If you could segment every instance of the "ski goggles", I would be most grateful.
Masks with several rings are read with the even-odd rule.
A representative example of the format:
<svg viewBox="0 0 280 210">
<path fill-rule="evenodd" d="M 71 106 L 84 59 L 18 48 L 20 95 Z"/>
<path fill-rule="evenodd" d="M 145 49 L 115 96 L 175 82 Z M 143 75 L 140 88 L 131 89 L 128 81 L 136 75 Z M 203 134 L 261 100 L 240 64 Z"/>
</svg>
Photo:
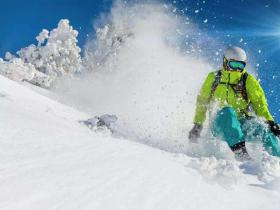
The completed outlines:
<svg viewBox="0 0 280 210">
<path fill-rule="evenodd" d="M 224 62 L 227 63 L 228 67 L 233 71 L 238 70 L 243 71 L 246 65 L 246 63 L 242 61 L 230 60 L 226 60 L 228 59 L 224 58 Z"/>
<path fill-rule="evenodd" d="M 245 62 L 239 61 L 229 61 L 228 64 L 229 67 L 234 70 L 241 70 L 241 71 L 245 68 L 246 64 Z"/>
</svg>

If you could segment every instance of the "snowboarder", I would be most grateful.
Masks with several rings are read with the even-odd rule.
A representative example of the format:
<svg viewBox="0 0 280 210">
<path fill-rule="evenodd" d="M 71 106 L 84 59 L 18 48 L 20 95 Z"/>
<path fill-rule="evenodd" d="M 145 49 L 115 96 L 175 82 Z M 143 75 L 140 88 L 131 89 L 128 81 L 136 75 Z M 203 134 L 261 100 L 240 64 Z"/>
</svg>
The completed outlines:
<svg viewBox="0 0 280 210">
<path fill-rule="evenodd" d="M 230 47 L 225 51 L 223 59 L 223 69 L 209 73 L 203 84 L 197 99 L 196 110 L 194 120 L 194 126 L 189 133 L 189 138 L 191 142 L 196 142 L 199 137 L 206 119 L 206 112 L 212 113 L 213 104 L 217 104 L 219 108 L 210 124 L 211 132 L 214 136 L 226 141 L 229 146 L 234 153 L 237 159 L 242 160 L 250 158 L 245 147 L 245 141 L 249 141 L 258 140 L 262 142 L 265 150 L 274 156 L 280 157 L 280 144 L 277 136 L 280 136 L 280 129 L 269 112 L 267 103 L 264 92 L 258 81 L 250 74 L 246 72 L 245 65 L 246 67 L 247 57 L 245 51 L 238 47 Z M 264 119 L 264 124 L 261 119 Z"/>
</svg>

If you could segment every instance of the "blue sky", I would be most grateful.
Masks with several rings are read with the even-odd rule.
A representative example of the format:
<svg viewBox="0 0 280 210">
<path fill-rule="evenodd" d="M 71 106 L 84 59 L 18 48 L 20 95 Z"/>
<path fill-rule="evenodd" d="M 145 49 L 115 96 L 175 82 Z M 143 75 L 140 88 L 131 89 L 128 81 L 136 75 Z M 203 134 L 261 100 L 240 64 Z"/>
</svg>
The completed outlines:
<svg viewBox="0 0 280 210">
<path fill-rule="evenodd" d="M 55 28 L 59 20 L 65 18 L 69 19 L 74 28 L 79 31 L 79 44 L 83 45 L 86 39 L 86 35 L 92 32 L 92 23 L 95 18 L 99 17 L 100 13 L 106 12 L 110 9 L 112 1 L 108 0 L 10 0 L 1 2 L 0 13 L 0 57 L 3 57 L 6 51 L 14 52 L 23 47 L 36 42 L 35 37 L 43 28 L 50 29 Z"/>
<path fill-rule="evenodd" d="M 278 91 L 280 88 L 280 61 L 279 57 L 280 53 L 280 0 L 175 0 L 160 0 L 157 2 L 172 4 L 180 10 L 185 12 L 181 14 L 188 16 L 200 29 L 221 42 L 225 46 L 230 44 L 242 46 L 253 58 L 250 59 L 251 65 L 259 70 L 259 76 L 262 85 L 266 93 L 272 114 L 276 116 L 276 119 L 280 122 L 279 102 Z M 50 29 L 55 27 L 60 19 L 65 18 L 69 19 L 74 28 L 79 31 L 79 44 L 82 48 L 87 38 L 87 34 L 92 34 L 92 24 L 95 19 L 99 17 L 101 13 L 108 13 L 112 4 L 112 0 L 12 0 L 6 1 L 1 1 L 0 14 L 0 57 L 3 57 L 6 51 L 10 51 L 14 53 L 19 49 L 35 42 L 35 37 L 43 28 Z M 206 18 L 208 23 L 203 23 Z"/>
</svg>

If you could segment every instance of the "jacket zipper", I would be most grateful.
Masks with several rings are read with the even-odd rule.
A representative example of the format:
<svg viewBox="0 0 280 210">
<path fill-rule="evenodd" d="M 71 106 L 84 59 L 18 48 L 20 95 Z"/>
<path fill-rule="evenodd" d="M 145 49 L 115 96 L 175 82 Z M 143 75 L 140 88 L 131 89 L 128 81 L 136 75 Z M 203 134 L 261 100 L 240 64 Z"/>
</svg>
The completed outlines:
<svg viewBox="0 0 280 210">
<path fill-rule="evenodd" d="M 227 88 L 226 97 L 226 101 L 228 105 L 229 103 L 228 99 L 229 95 L 229 86 L 230 78 L 230 74 L 228 74 Z"/>
</svg>

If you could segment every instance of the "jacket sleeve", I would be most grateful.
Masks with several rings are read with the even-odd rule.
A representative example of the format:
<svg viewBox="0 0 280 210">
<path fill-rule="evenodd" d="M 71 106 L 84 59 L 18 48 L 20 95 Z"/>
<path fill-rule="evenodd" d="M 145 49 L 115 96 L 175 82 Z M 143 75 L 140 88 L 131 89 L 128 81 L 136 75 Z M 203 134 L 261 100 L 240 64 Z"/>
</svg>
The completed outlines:
<svg viewBox="0 0 280 210">
<path fill-rule="evenodd" d="M 207 107 L 209 103 L 209 99 L 211 92 L 212 85 L 214 81 L 215 76 L 214 72 L 210 72 L 212 73 L 209 73 L 201 88 L 199 95 L 197 96 L 196 109 L 195 113 L 194 122 L 196 124 L 202 124 L 205 122 L 206 118 Z"/>
<path fill-rule="evenodd" d="M 254 111 L 256 115 L 260 117 L 264 117 L 267 121 L 275 121 L 269 111 L 267 102 L 264 91 L 259 83 L 252 75 L 248 75 L 248 77 L 246 81 L 246 86 L 248 98 L 250 101 L 252 105 Z"/>
</svg>

